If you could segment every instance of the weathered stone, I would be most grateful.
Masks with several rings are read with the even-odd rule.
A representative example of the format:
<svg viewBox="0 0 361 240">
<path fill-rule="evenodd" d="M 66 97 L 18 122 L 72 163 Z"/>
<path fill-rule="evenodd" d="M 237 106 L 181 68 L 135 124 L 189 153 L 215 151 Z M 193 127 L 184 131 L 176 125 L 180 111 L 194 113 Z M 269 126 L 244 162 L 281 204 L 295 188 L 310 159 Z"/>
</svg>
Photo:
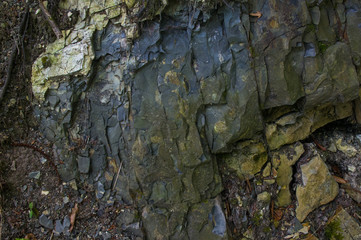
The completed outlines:
<svg viewBox="0 0 361 240">
<path fill-rule="evenodd" d="M 91 42 L 94 29 L 95 28 L 90 26 L 83 30 L 77 32 L 78 38 L 65 47 L 64 46 L 64 39 L 60 39 L 49 45 L 46 52 L 40 56 L 33 65 L 32 72 L 32 85 L 34 94 L 38 99 L 43 100 L 46 91 L 53 82 L 65 77 L 73 75 L 80 75 L 85 76 L 90 72 L 92 60 L 94 59 L 94 54 Z"/>
<path fill-rule="evenodd" d="M 257 195 L 257 201 L 259 201 L 265 203 L 270 203 L 271 201 L 271 194 L 267 192 L 263 192 Z"/>
<path fill-rule="evenodd" d="M 360 11 L 355 10 L 356 6 L 360 7 L 360 3 L 356 1 L 350 1 L 348 4 L 352 5 L 348 7 L 351 7 L 346 12 L 346 19 L 347 25 L 346 30 L 348 38 L 350 42 L 351 50 L 359 55 L 357 56 L 361 56 L 361 38 L 359 32 L 360 31 L 361 17 Z"/>
<path fill-rule="evenodd" d="M 237 150 L 233 150 L 233 152 L 229 154 L 225 154 L 222 159 L 226 164 L 230 171 L 235 171 L 240 179 L 252 178 L 256 173 L 260 172 L 263 166 L 267 160 L 267 154 L 266 149 L 263 143 L 250 140 L 250 141 L 241 142 L 237 144 Z"/>
<path fill-rule="evenodd" d="M 219 239 L 226 230 L 221 205 L 213 199 L 223 190 L 217 161 L 225 161 L 228 171 L 233 171 L 242 179 L 252 177 L 261 170 L 267 160 L 267 152 L 306 138 L 317 129 L 330 122 L 353 115 L 352 101 L 358 97 L 360 72 L 356 73 L 355 66 L 359 66 L 358 45 L 359 3 L 353 0 L 332 2 L 302 1 L 230 1 L 230 6 L 220 6 L 217 1 L 194 1 L 192 12 L 184 2 L 160 0 L 150 1 L 91 0 L 81 1 L 72 0 L 59 2 L 63 8 L 79 10 L 80 17 L 73 30 L 66 31 L 64 38 L 48 46 L 47 51 L 38 58 L 33 67 L 33 91 L 40 104 L 36 111 L 41 123 L 41 131 L 56 146 L 55 152 L 64 163 L 58 166 L 59 173 L 65 182 L 80 176 L 80 181 L 94 182 L 97 199 L 107 199 L 113 185 L 116 198 L 141 210 L 139 220 L 121 227 L 142 238 L 141 225 L 149 239 Z M 286 186 L 291 173 L 289 164 L 283 171 L 282 162 L 277 165 L 280 179 L 284 170 L 287 180 L 279 185 Z M 275 177 L 275 171 L 268 163 L 262 175 Z M 286 160 L 293 163 L 302 151 L 296 143 L 295 156 Z M 262 12 L 261 18 L 251 17 L 249 12 Z M 348 36 L 349 40 L 336 43 L 336 34 L 341 38 Z M 257 140 L 264 131 L 267 144 Z M 280 190 L 280 194 L 289 200 L 289 191 Z M 340 27 L 348 33 L 342 36 L 338 32 Z M 114 178 L 120 166 L 121 170 L 116 183 Z M 265 183 L 272 184 L 275 179 L 264 179 Z M 80 156 L 86 159 L 79 165 Z M 336 14 L 344 24 L 340 26 Z M 258 235 L 250 230 L 249 236 Z M 153 18 L 162 12 L 161 18 Z"/>
<path fill-rule="evenodd" d="M 99 180 L 96 184 L 96 188 L 95 190 L 96 198 L 98 199 L 100 199 L 104 196 L 105 192 L 104 186 Z"/>
<path fill-rule="evenodd" d="M 87 173 L 89 172 L 90 164 L 90 158 L 86 157 L 80 157 L 77 159 L 78 165 L 78 169 L 80 173 Z"/>
<path fill-rule="evenodd" d="M 46 216 L 42 214 L 39 218 L 39 224 L 48 229 L 53 229 L 54 225 L 53 227 L 53 221 Z"/>
<path fill-rule="evenodd" d="M 290 144 L 295 142 L 306 138 L 312 132 L 328 123 L 333 121 L 336 119 L 341 119 L 352 115 L 352 104 L 343 104 L 335 107 L 333 106 L 329 106 L 317 108 L 314 110 L 308 111 L 301 115 L 297 113 L 292 115 L 294 119 L 290 122 L 295 122 L 295 124 L 286 125 L 284 126 L 273 123 L 271 124 L 267 124 L 265 132 L 267 140 L 269 146 L 272 150 L 276 149 L 285 144 Z"/>
<path fill-rule="evenodd" d="M 358 152 L 358 150 L 353 146 L 349 144 L 345 143 L 344 143 L 342 138 L 340 138 L 336 140 L 336 145 L 337 149 L 345 154 L 349 157 L 354 157 Z"/>
<path fill-rule="evenodd" d="M 301 165 L 301 169 L 303 185 L 296 187 L 296 194 L 298 205 L 296 209 L 296 216 L 298 220 L 302 222 L 307 216 L 312 211 L 320 206 L 325 204 L 333 200 L 337 196 L 339 189 L 337 182 L 334 179 L 329 172 L 326 165 L 323 161 L 319 155 L 315 155 L 308 163 Z"/>
<path fill-rule="evenodd" d="M 357 239 L 361 239 L 361 226 L 351 217 L 347 211 L 341 207 L 339 207 L 336 212 L 335 215 L 330 218 L 325 228 L 325 236 L 329 239 L 341 239 L 348 240 Z"/>
<path fill-rule="evenodd" d="M 312 18 L 312 23 L 316 25 L 318 25 L 320 22 L 320 11 L 318 6 L 313 7 L 310 11 L 310 14 Z"/>
<path fill-rule="evenodd" d="M 292 145 L 282 147 L 280 150 L 272 152 L 272 163 L 273 167 L 277 170 L 278 174 L 276 180 L 277 183 L 281 188 L 278 194 L 277 199 L 277 205 L 282 207 L 287 206 L 291 203 L 290 183 L 292 180 L 293 174 L 292 167 L 300 157 L 304 151 L 303 145 L 299 142 Z"/>
</svg>

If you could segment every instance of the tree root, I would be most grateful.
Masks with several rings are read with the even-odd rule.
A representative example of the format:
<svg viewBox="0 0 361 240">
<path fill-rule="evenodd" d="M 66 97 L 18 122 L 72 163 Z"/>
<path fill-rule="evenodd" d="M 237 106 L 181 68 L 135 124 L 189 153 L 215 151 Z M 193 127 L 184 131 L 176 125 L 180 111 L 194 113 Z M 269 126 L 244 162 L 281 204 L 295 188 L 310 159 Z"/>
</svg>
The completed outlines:
<svg viewBox="0 0 361 240">
<path fill-rule="evenodd" d="M 18 54 L 18 47 L 17 49 L 18 44 L 16 41 L 13 46 L 11 51 L 11 55 L 8 62 L 8 68 L 6 77 L 4 85 L 1 91 L 0 92 L 0 103 L 2 101 L 8 86 L 10 82 L 12 70 L 13 70 L 16 58 Z M 22 36 L 25 34 L 26 23 L 28 22 L 29 12 L 29 5 L 26 5 L 25 13 L 21 22 L 21 23 L 19 31 L 19 35 Z M 23 36 L 21 39 L 23 40 Z"/>
<path fill-rule="evenodd" d="M 63 37 L 61 32 L 59 28 L 55 22 L 54 21 L 51 15 L 45 7 L 42 1 L 43 0 L 39 0 L 39 5 L 42 12 L 46 19 L 50 25 L 58 40 L 59 39 Z"/>
</svg>

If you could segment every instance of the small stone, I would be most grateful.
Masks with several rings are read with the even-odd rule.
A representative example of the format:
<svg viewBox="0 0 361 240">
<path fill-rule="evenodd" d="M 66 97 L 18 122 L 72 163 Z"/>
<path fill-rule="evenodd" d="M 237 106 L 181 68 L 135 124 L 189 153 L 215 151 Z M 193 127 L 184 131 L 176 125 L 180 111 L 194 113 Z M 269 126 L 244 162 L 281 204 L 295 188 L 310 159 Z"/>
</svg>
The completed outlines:
<svg viewBox="0 0 361 240">
<path fill-rule="evenodd" d="M 341 207 L 339 207 L 336 212 L 334 216 L 330 218 L 325 228 L 325 234 L 328 239 L 335 239 L 336 235 L 340 237 L 336 239 L 339 239 L 361 239 L 361 227 L 350 215 L 350 214 Z"/>
<path fill-rule="evenodd" d="M 269 193 L 265 191 L 266 192 L 263 192 L 257 195 L 257 201 L 263 202 L 267 203 L 271 201 L 271 197 L 270 193 Z"/>
<path fill-rule="evenodd" d="M 42 190 L 41 193 L 41 195 L 45 195 L 45 196 L 49 194 L 49 191 Z"/>
<path fill-rule="evenodd" d="M 338 184 L 329 172 L 327 166 L 323 161 L 319 155 L 315 155 L 309 162 L 305 164 L 301 165 L 302 178 L 303 184 L 302 186 L 297 186 L 296 190 L 296 194 L 298 205 L 296 209 L 296 215 L 297 219 L 301 222 L 306 218 L 308 214 L 318 207 L 327 203 L 333 200 L 337 196 L 339 189 Z"/>
<path fill-rule="evenodd" d="M 336 141 L 336 146 L 338 150 L 344 153 L 349 157 L 354 157 L 357 153 L 358 152 L 356 148 L 351 145 L 343 143 L 342 138 L 341 138 Z"/>
<path fill-rule="evenodd" d="M 55 228 L 54 233 L 57 237 L 58 236 L 64 231 L 64 227 L 60 220 L 56 220 Z"/>
<path fill-rule="evenodd" d="M 66 195 L 63 199 L 63 203 L 66 204 L 69 202 L 69 199 Z"/>
<path fill-rule="evenodd" d="M 42 164 L 46 163 L 47 161 L 47 159 L 43 157 L 41 157 L 40 160 Z"/>
<path fill-rule="evenodd" d="M 40 171 L 36 171 L 34 172 L 30 172 L 28 176 L 30 177 L 28 178 L 39 179 L 41 174 L 40 175 Z"/>
<path fill-rule="evenodd" d="M 264 179 L 263 182 L 268 185 L 271 185 L 275 183 L 277 181 L 274 179 Z"/>
<path fill-rule="evenodd" d="M 328 148 L 327 150 L 331 152 L 336 153 L 337 152 L 337 148 L 335 144 L 332 142 Z"/>
<path fill-rule="evenodd" d="M 101 199 L 104 196 L 105 192 L 104 186 L 99 180 L 96 184 L 96 197 L 97 199 Z"/>
<path fill-rule="evenodd" d="M 24 185 L 22 188 L 22 192 L 25 192 L 27 189 L 27 185 Z"/>
<path fill-rule="evenodd" d="M 353 165 L 348 165 L 348 171 L 353 172 L 357 171 L 356 170 L 356 167 Z"/>
<path fill-rule="evenodd" d="M 16 171 L 16 164 L 15 166 L 16 162 L 14 160 L 11 165 L 11 168 L 9 168 L 13 171 Z"/>
<path fill-rule="evenodd" d="M 72 189 L 77 191 L 78 190 L 76 182 L 76 180 L 74 179 L 70 181 L 69 184 Z"/>
<path fill-rule="evenodd" d="M 320 11 L 318 6 L 316 6 L 312 8 L 310 12 L 310 14 L 312 18 L 312 23 L 316 25 L 318 25 L 320 22 Z"/>
<path fill-rule="evenodd" d="M 46 228 L 51 229 L 53 229 L 53 224 L 52 220 L 49 219 L 49 218 L 42 214 L 39 218 L 39 224 Z"/>
<path fill-rule="evenodd" d="M 267 177 L 270 176 L 271 170 L 271 163 L 267 163 L 266 167 L 263 169 L 263 174 L 262 172 L 263 177 Z"/>
</svg>

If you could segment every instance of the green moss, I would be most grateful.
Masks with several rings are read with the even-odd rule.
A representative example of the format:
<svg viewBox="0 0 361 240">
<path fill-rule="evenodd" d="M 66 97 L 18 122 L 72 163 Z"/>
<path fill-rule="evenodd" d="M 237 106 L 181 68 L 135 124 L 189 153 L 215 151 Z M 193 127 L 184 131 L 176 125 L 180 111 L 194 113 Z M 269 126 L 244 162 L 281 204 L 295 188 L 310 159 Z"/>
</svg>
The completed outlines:
<svg viewBox="0 0 361 240">
<path fill-rule="evenodd" d="M 329 46 L 330 45 L 323 42 L 318 42 L 318 46 L 320 53 L 322 53 L 323 54 Z"/>
<path fill-rule="evenodd" d="M 255 213 L 251 220 L 256 226 L 259 226 L 260 225 L 263 218 L 263 216 L 261 212 L 259 211 Z"/>
<path fill-rule="evenodd" d="M 307 25 L 305 30 L 304 33 L 307 33 L 314 32 L 316 28 L 315 29 L 315 25 L 311 24 Z"/>
<path fill-rule="evenodd" d="M 325 235 L 327 239 L 334 240 L 340 240 L 344 239 L 343 234 L 342 236 L 342 231 L 341 224 L 339 220 L 335 220 L 327 224 L 327 225 L 325 229 Z"/>
<path fill-rule="evenodd" d="M 44 68 L 52 67 L 51 66 L 52 64 L 48 56 L 45 56 L 41 58 L 41 61 Z"/>
</svg>

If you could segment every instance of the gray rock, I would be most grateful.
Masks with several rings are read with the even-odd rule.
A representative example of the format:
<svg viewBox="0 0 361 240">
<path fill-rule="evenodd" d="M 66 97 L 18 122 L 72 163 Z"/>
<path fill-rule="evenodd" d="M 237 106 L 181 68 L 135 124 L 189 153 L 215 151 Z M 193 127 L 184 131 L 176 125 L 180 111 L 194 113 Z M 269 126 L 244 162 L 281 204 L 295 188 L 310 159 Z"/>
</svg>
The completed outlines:
<svg viewBox="0 0 361 240">
<path fill-rule="evenodd" d="M 320 11 L 318 6 L 313 7 L 310 11 L 310 12 L 312 19 L 312 23 L 316 25 L 318 25 L 320 22 Z"/>
<path fill-rule="evenodd" d="M 96 198 L 98 199 L 100 199 L 104 196 L 105 192 L 104 186 L 99 180 L 96 184 L 96 188 L 95 190 Z"/>
<path fill-rule="evenodd" d="M 86 157 L 78 157 L 77 161 L 78 163 L 78 169 L 80 173 L 88 173 L 90 168 L 90 158 Z"/>
<path fill-rule="evenodd" d="M 30 172 L 28 176 L 30 177 L 28 178 L 39 179 L 41 175 L 40 172 L 41 171 L 37 171 L 33 172 Z"/>
<path fill-rule="evenodd" d="M 42 214 L 39 218 L 39 221 L 40 225 L 41 225 L 46 228 L 49 229 L 53 229 L 54 225 L 53 227 L 53 221 L 46 216 Z"/>
</svg>

